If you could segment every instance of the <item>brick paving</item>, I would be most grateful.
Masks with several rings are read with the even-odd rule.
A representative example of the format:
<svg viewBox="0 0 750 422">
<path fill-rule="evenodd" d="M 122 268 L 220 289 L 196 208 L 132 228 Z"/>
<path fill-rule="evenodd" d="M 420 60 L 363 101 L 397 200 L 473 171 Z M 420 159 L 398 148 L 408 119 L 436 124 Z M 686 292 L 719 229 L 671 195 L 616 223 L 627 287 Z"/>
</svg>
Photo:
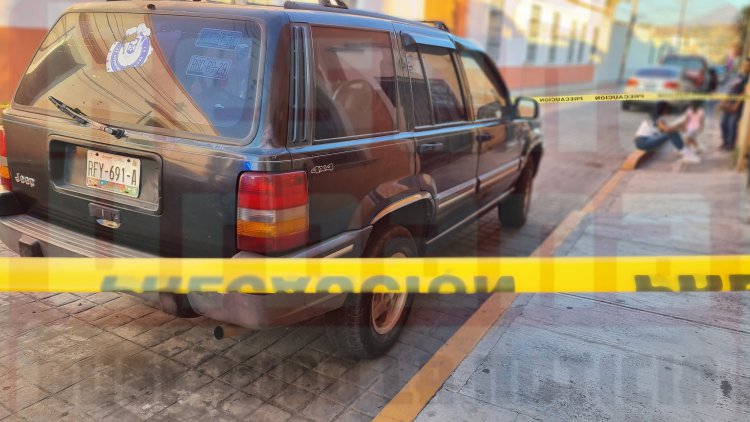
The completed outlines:
<svg viewBox="0 0 750 422">
<path fill-rule="evenodd" d="M 216 341 L 210 334 L 216 323 L 206 318 L 188 320 L 176 319 L 131 296 L 108 293 L 86 294 L 46 294 L 0 293 L 0 420 L 184 420 L 188 419 L 356 421 L 372 419 L 484 300 L 484 296 L 419 296 L 399 343 L 385 356 L 375 360 L 357 361 L 338 354 L 326 340 L 320 318 L 301 325 L 249 333 L 241 337 Z M 433 252 L 434 256 L 528 256 L 568 213 L 580 207 L 605 182 L 632 149 L 630 137 L 640 118 L 636 113 L 620 113 L 617 104 L 548 106 L 543 117 L 547 154 L 539 173 L 530 221 L 521 231 L 500 230 L 496 213 L 490 213 Z M 6 249 L 0 255 L 12 255 Z"/>
</svg>

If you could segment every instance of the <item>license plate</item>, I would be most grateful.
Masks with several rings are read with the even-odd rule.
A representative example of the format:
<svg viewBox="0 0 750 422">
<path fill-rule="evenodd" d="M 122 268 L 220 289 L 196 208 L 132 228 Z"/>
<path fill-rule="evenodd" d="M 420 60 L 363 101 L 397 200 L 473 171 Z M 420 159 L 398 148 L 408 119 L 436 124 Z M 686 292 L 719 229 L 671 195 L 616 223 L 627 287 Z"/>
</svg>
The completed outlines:
<svg viewBox="0 0 750 422">
<path fill-rule="evenodd" d="M 87 187 L 122 195 L 137 198 L 140 192 L 140 181 L 141 161 L 135 158 L 101 152 L 99 151 L 87 150 L 86 183 Z"/>
</svg>

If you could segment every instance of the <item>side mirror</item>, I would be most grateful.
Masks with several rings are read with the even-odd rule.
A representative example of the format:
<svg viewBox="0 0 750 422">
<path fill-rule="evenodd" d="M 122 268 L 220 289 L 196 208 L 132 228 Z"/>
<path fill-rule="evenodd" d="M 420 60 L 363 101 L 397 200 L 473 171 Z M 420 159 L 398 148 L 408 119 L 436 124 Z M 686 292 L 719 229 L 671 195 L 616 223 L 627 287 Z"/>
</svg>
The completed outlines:
<svg viewBox="0 0 750 422">
<path fill-rule="evenodd" d="M 516 114 L 518 118 L 530 120 L 536 120 L 539 116 L 539 103 L 535 100 L 531 98 L 525 97 L 518 97 L 515 101 Z"/>
</svg>

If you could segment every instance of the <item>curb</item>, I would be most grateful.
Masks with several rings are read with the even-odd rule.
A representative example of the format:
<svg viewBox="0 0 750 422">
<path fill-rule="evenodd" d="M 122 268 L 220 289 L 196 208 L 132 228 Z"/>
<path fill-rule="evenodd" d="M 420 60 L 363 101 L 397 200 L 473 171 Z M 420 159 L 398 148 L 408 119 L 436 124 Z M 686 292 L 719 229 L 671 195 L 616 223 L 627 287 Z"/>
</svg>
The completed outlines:
<svg viewBox="0 0 750 422">
<path fill-rule="evenodd" d="M 636 170 L 641 163 L 646 159 L 652 155 L 653 153 L 641 150 L 637 150 L 630 154 L 621 167 L 621 170 L 626 171 L 631 171 Z"/>
</svg>

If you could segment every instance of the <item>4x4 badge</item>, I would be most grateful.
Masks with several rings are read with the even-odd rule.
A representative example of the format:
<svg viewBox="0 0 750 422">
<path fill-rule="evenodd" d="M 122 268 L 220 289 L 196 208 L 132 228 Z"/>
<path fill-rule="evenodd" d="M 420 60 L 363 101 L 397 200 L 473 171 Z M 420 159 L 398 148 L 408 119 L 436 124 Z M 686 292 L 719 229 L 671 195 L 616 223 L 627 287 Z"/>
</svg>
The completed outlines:
<svg viewBox="0 0 750 422">
<path fill-rule="evenodd" d="M 17 173 L 14 179 L 17 183 L 23 184 L 33 188 L 35 187 L 35 179 L 33 178 L 22 175 L 19 173 Z"/>
<path fill-rule="evenodd" d="M 311 174 L 320 174 L 326 172 L 333 172 L 334 170 L 334 164 L 333 163 L 323 166 L 318 166 L 314 167 L 311 171 Z"/>
</svg>

